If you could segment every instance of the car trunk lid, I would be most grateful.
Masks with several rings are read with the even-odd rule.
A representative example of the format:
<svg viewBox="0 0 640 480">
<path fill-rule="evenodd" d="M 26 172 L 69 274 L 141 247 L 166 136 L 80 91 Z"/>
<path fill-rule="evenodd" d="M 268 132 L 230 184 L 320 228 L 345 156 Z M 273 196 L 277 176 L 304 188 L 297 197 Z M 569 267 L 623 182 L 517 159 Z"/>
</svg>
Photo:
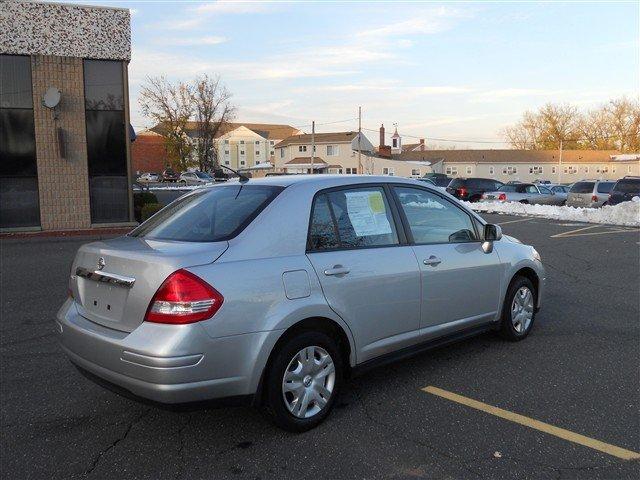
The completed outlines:
<svg viewBox="0 0 640 480">
<path fill-rule="evenodd" d="M 228 247 L 228 242 L 184 242 L 128 237 L 122 237 L 115 239 L 91 243 L 81 247 L 77 254 L 72 267 L 71 288 L 79 313 L 89 320 L 104 326 L 122 331 L 130 332 L 142 323 L 151 299 L 164 280 L 173 272 L 181 268 L 211 263 L 218 259 Z"/>
</svg>

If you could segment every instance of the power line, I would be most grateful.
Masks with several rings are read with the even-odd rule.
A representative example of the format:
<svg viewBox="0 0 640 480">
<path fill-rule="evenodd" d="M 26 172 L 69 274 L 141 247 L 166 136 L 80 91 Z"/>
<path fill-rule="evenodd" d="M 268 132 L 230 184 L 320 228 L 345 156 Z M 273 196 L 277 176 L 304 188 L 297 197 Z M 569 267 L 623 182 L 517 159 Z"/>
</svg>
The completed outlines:
<svg viewBox="0 0 640 480">
<path fill-rule="evenodd" d="M 341 120 L 322 123 L 318 123 L 314 124 L 317 126 L 320 125 L 329 125 L 343 123 L 354 121 L 358 120 L 358 118 L 351 118 L 349 119 Z M 295 128 L 311 127 L 313 125 L 311 124 L 307 124 L 305 125 L 297 125 L 293 127 Z"/>
</svg>

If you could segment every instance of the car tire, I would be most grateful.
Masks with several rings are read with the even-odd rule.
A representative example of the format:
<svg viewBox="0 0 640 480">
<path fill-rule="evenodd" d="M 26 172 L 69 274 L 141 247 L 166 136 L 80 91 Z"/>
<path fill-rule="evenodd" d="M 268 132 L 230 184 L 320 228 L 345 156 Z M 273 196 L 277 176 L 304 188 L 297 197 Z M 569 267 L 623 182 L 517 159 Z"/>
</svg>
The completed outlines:
<svg viewBox="0 0 640 480">
<path fill-rule="evenodd" d="M 527 200 L 522 200 L 518 203 L 527 204 L 529 204 L 529 201 Z"/>
<path fill-rule="evenodd" d="M 266 409 L 273 422 L 280 428 L 293 432 L 303 432 L 316 427 L 329 415 L 339 394 L 343 379 L 343 361 L 336 341 L 325 333 L 314 331 L 306 331 L 289 338 L 274 351 L 265 377 L 266 399 Z M 309 358 L 312 351 L 314 358 Z M 308 358 L 309 364 L 304 359 Z M 299 383 L 299 388 L 294 386 Z"/>
<path fill-rule="evenodd" d="M 500 329 L 500 333 L 503 338 L 512 341 L 519 341 L 527 337 L 534 325 L 536 312 L 537 293 L 533 284 L 530 279 L 522 276 L 516 276 L 512 281 L 508 288 L 502 310 Z M 526 292 L 530 294 L 529 298 Z"/>
</svg>

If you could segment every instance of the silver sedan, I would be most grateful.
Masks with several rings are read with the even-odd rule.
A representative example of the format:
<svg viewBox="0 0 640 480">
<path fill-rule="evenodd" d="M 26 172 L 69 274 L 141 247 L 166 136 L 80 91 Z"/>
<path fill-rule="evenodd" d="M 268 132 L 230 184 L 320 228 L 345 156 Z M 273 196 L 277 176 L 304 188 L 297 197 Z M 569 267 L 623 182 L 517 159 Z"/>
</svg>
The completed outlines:
<svg viewBox="0 0 640 480">
<path fill-rule="evenodd" d="M 558 195 L 548 186 L 539 185 L 527 183 L 520 183 L 516 184 L 505 184 L 498 190 L 484 193 L 481 198 L 481 202 L 514 202 L 534 204 L 555 205 L 563 205 L 566 200 L 566 195 Z"/>
<path fill-rule="evenodd" d="M 501 233 L 500 227 L 492 225 L 439 189 L 418 181 L 391 177 L 303 175 L 272 177 L 201 188 L 179 198 L 124 237 L 91 243 L 80 248 L 71 267 L 68 296 L 55 319 L 61 345 L 72 363 L 91 378 L 132 396 L 172 404 L 233 397 L 264 406 L 279 427 L 300 432 L 318 425 L 329 414 L 346 379 L 356 371 L 482 331 L 495 330 L 511 341 L 523 340 L 532 329 L 543 295 L 546 274 L 535 249 Z"/>
</svg>

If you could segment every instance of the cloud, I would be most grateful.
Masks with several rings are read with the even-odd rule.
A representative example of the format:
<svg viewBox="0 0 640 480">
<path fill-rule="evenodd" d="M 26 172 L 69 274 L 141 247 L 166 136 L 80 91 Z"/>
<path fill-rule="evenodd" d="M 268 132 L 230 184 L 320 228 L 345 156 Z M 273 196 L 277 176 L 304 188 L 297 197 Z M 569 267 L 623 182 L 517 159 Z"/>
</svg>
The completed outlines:
<svg viewBox="0 0 640 480">
<path fill-rule="evenodd" d="M 183 46 L 208 46 L 215 45 L 227 42 L 227 40 L 225 37 L 217 36 L 203 36 L 201 37 L 180 37 L 166 38 L 160 39 L 157 43 L 164 45 Z"/>
<path fill-rule="evenodd" d="M 505 88 L 501 89 L 486 90 L 478 92 L 471 101 L 478 102 L 488 102 L 525 97 L 534 97 L 557 96 L 566 92 L 562 90 L 535 89 L 533 88 Z"/>
<path fill-rule="evenodd" d="M 402 36 L 418 34 L 436 34 L 448 30 L 453 27 L 457 20 L 469 17 L 468 13 L 458 9 L 454 9 L 446 7 L 440 7 L 435 9 L 428 9 L 420 12 L 407 20 L 386 24 L 382 26 L 364 30 L 355 34 L 359 37 L 379 37 Z"/>
<path fill-rule="evenodd" d="M 270 7 L 269 2 L 265 1 L 258 1 L 254 0 L 249 2 L 237 0 L 225 0 L 221 1 L 209 2 L 198 6 L 193 10 L 199 14 L 236 14 L 259 13 L 267 11 Z"/>
</svg>

